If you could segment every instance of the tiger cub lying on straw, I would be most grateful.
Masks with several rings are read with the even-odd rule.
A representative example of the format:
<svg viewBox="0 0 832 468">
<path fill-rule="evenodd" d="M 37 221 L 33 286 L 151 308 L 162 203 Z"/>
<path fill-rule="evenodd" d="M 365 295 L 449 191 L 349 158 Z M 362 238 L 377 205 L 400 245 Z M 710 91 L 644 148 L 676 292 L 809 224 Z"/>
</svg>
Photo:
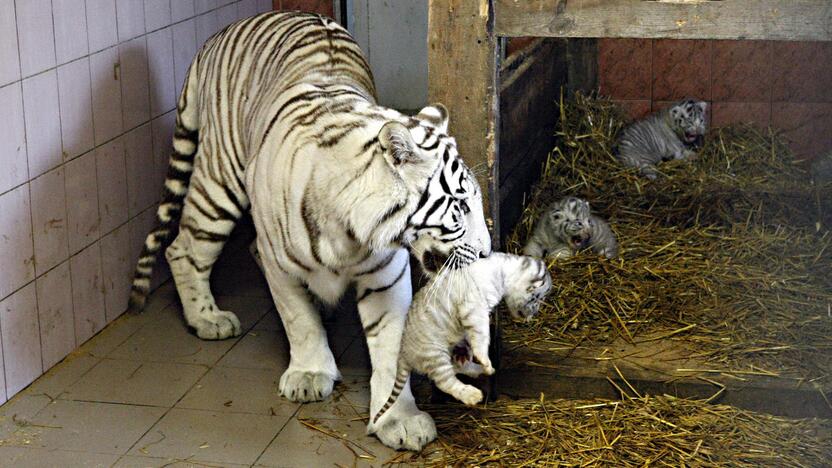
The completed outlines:
<svg viewBox="0 0 832 468">
<path fill-rule="evenodd" d="M 591 214 L 589 203 L 585 200 L 574 197 L 566 197 L 550 205 L 538 221 L 523 251 L 525 255 L 541 258 L 568 258 L 581 249 L 589 248 L 596 253 L 611 258 L 616 258 L 618 254 L 618 246 L 616 238 L 608 223 L 601 218 Z"/>
<path fill-rule="evenodd" d="M 398 361 L 396 378 L 390 397 L 374 417 L 374 425 L 395 402 L 413 370 L 425 374 L 442 390 L 468 405 L 474 405 L 482 400 L 483 394 L 478 388 L 462 383 L 456 376 L 457 372 L 474 377 L 481 374 L 491 375 L 494 371 L 488 353 L 490 339 L 489 328 L 489 316 L 492 309 L 504 298 L 512 317 L 529 319 L 537 313 L 540 303 L 551 287 L 551 278 L 545 264 L 540 260 L 529 257 L 495 252 L 486 258 L 478 260 L 463 269 L 450 270 L 447 277 L 439 277 L 415 295 L 407 316 Z M 471 360 L 459 359 L 460 351 L 467 354 L 466 343 L 470 343 Z"/>
<path fill-rule="evenodd" d="M 695 149 L 701 146 L 706 130 L 706 117 L 707 103 L 703 101 L 695 101 L 689 99 L 678 103 L 671 107 L 658 112 L 640 121 L 635 122 L 625 129 L 617 144 L 617 157 L 625 165 L 640 169 L 641 174 L 650 179 L 655 179 L 657 175 L 656 166 L 659 162 L 674 159 L 686 159 L 696 156 Z"/>
</svg>

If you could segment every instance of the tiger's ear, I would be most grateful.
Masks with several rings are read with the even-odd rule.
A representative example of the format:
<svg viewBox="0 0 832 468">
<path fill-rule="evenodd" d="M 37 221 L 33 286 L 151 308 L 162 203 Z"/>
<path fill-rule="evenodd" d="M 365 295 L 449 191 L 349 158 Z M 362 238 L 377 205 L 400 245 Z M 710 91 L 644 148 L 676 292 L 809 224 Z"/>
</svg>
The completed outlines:
<svg viewBox="0 0 832 468">
<path fill-rule="evenodd" d="M 695 103 L 695 107 L 702 113 L 704 114 L 706 112 L 708 105 L 708 103 L 704 101 L 699 101 Z"/>
<path fill-rule="evenodd" d="M 416 117 L 417 119 L 428 122 L 432 126 L 438 129 L 442 133 L 447 134 L 449 115 L 446 107 L 440 103 L 434 103 L 422 109 Z"/>
<path fill-rule="evenodd" d="M 411 135 L 409 130 L 402 123 L 391 121 L 385 124 L 379 132 L 378 137 L 381 146 L 385 153 L 390 158 L 392 165 L 398 165 L 404 163 L 421 161 L 423 157 Z"/>
</svg>

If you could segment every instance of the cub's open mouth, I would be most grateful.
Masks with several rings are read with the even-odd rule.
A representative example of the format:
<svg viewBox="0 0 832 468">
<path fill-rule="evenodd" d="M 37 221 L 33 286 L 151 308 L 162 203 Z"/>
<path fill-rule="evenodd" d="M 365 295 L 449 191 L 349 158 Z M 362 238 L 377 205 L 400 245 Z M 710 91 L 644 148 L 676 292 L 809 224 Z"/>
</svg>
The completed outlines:
<svg viewBox="0 0 832 468">
<path fill-rule="evenodd" d="M 694 143 L 698 139 L 699 135 L 687 132 L 685 132 L 685 141 L 688 143 Z"/>
<path fill-rule="evenodd" d="M 584 246 L 588 241 L 588 237 L 584 238 L 584 237 L 579 235 L 575 235 L 570 238 L 570 239 L 572 243 L 575 248 L 580 248 Z"/>
</svg>

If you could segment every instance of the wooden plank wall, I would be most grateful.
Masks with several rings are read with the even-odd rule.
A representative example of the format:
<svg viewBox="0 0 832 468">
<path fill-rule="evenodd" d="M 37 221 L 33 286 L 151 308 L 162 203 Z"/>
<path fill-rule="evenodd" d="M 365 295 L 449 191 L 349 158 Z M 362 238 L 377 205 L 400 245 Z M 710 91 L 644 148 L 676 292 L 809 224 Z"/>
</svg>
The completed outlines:
<svg viewBox="0 0 832 468">
<path fill-rule="evenodd" d="M 558 111 L 556 103 L 561 89 L 567 82 L 566 42 L 558 39 L 537 39 L 535 42 L 507 59 L 500 73 L 500 158 L 499 162 L 500 236 L 502 240 L 508 236 L 522 213 L 523 202 L 540 175 L 540 168 L 554 144 L 554 127 Z"/>
<path fill-rule="evenodd" d="M 627 37 L 650 38 L 704 39 L 817 40 L 832 40 L 832 2 L 825 0 L 704 0 L 697 1 L 591 0 L 495 0 L 496 19 L 495 32 L 498 36 L 579 37 Z"/>
</svg>

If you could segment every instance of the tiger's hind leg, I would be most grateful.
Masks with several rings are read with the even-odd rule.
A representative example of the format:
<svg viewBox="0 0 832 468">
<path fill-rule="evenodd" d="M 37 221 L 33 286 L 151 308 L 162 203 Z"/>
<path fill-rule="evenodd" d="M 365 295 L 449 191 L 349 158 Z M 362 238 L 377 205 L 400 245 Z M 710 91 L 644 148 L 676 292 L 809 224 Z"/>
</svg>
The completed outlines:
<svg viewBox="0 0 832 468">
<path fill-rule="evenodd" d="M 244 209 L 234 195 L 224 188 L 217 182 L 206 178 L 199 166 L 194 174 L 185 200 L 179 233 L 166 254 L 182 304 L 186 322 L 201 339 L 218 340 L 240 335 L 241 329 L 239 320 L 234 313 L 220 310 L 216 304 L 210 289 L 209 278 L 214 264 Z"/>
</svg>

